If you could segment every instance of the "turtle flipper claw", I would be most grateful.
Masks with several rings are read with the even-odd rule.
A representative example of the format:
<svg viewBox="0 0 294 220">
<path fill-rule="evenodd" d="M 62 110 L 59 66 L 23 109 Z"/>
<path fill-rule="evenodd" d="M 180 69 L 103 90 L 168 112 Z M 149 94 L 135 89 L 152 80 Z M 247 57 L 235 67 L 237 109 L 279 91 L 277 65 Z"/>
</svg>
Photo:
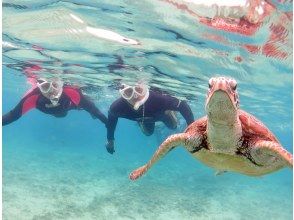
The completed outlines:
<svg viewBox="0 0 294 220">
<path fill-rule="evenodd" d="M 135 180 L 142 176 L 146 171 L 147 169 L 145 164 L 144 166 L 142 166 L 132 172 L 129 176 L 129 177 L 131 180 Z"/>
</svg>

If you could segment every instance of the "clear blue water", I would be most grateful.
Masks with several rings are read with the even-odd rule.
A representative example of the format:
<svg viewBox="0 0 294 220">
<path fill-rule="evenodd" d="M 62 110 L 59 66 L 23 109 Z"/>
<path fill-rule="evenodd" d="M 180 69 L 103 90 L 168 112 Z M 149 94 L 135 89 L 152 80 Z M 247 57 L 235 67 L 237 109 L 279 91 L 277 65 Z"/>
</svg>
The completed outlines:
<svg viewBox="0 0 294 220">
<path fill-rule="evenodd" d="M 116 89 L 119 82 L 133 82 L 142 79 L 154 87 L 159 88 L 188 101 L 196 119 L 204 115 L 204 104 L 208 80 L 211 76 L 222 75 L 234 77 L 238 82 L 241 108 L 256 116 L 269 127 L 288 151 L 293 152 L 293 113 L 292 20 L 285 19 L 285 14 L 292 14 L 292 3 L 276 4 L 277 10 L 267 17 L 258 31 L 252 36 L 231 33 L 206 26 L 186 10 L 181 10 L 169 2 L 153 0 L 100 2 L 96 1 L 3 1 L 3 105 L 2 110 L 4 114 L 14 107 L 31 85 L 27 83 L 26 66 L 39 65 L 43 70 L 33 72 L 38 76 L 58 76 L 68 83 L 80 86 L 85 94 L 89 95 L 98 107 L 106 114 L 109 106 L 119 95 Z M 71 111 L 67 117 L 60 119 L 32 110 L 14 123 L 3 127 L 3 219 L 11 220 L 28 219 L 214 219 L 293 219 L 292 187 L 293 181 L 292 170 L 286 168 L 258 179 L 230 172 L 216 177 L 215 171 L 192 158 L 184 149 L 178 148 L 171 152 L 138 181 L 132 182 L 127 178 L 131 171 L 147 162 L 158 146 L 172 132 L 158 123 L 155 134 L 149 137 L 144 136 L 134 122 L 120 118 L 116 132 L 116 152 L 112 156 L 105 151 L 106 129 L 99 121 L 92 119 L 86 111 Z M 112 31 L 141 44 L 129 45 L 91 34 L 86 27 Z M 250 53 L 243 45 L 253 45 L 261 47 L 271 42 L 278 48 L 268 55 L 261 49 L 255 53 Z M 271 26 L 280 24 L 284 28 L 277 38 L 271 38 Z M 197 11 L 197 7 L 187 3 L 187 7 Z M 181 123 L 178 132 L 185 128 L 180 115 Z M 286 52 L 286 56 L 279 56 L 280 52 Z M 208 9 L 202 6 L 201 13 Z"/>
</svg>

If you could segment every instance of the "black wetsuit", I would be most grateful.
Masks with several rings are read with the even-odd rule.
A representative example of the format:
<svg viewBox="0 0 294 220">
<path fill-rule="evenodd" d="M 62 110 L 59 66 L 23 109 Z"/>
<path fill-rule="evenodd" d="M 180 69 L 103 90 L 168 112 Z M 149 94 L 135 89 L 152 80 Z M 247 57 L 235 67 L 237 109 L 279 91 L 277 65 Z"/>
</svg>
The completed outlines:
<svg viewBox="0 0 294 220">
<path fill-rule="evenodd" d="M 114 140 L 114 132 L 117 124 L 118 118 L 124 118 L 139 122 L 145 124 L 151 130 L 150 134 L 153 134 L 154 126 L 156 121 L 161 121 L 169 127 L 170 122 L 169 119 L 165 113 L 167 110 L 178 111 L 182 114 L 186 121 L 187 125 L 189 125 L 194 121 L 194 117 L 192 112 L 190 108 L 187 103 L 169 95 L 165 95 L 151 91 L 150 91 L 148 100 L 136 111 L 125 99 L 121 98 L 117 99 L 110 107 L 108 114 L 107 137 L 108 141 Z"/>
<path fill-rule="evenodd" d="M 53 106 L 49 99 L 43 96 L 39 88 L 35 88 L 24 97 L 13 110 L 2 116 L 2 125 L 6 125 L 15 121 L 21 117 L 24 114 L 31 109 L 35 108 L 46 114 L 52 115 L 56 117 L 65 117 L 68 111 L 74 109 L 83 109 L 87 111 L 91 114 L 93 118 L 97 118 L 105 124 L 107 124 L 107 119 L 105 115 L 96 107 L 94 103 L 81 93 L 81 91 L 77 88 L 69 86 L 64 86 L 63 91 L 61 95 L 57 106 Z"/>
</svg>

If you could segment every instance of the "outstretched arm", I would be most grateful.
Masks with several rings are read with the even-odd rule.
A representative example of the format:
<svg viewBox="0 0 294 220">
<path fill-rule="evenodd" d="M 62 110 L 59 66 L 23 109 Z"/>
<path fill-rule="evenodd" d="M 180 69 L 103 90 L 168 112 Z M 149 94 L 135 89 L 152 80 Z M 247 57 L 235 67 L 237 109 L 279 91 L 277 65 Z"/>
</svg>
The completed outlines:
<svg viewBox="0 0 294 220">
<path fill-rule="evenodd" d="M 2 116 L 2 126 L 4 126 L 11 123 L 15 121 L 21 117 L 21 115 L 17 109 L 15 109 L 19 107 L 15 107 L 14 109 L 7 113 Z"/>
<path fill-rule="evenodd" d="M 111 154 L 113 154 L 115 152 L 114 145 L 114 133 L 117 123 L 118 119 L 119 118 L 112 113 L 111 114 L 111 110 L 109 110 L 108 116 L 107 133 L 107 142 L 105 146 L 107 151 Z"/>
<path fill-rule="evenodd" d="M 110 109 L 108 113 L 108 117 L 107 134 L 107 140 L 109 141 L 113 141 L 114 139 L 114 134 L 116 127 L 118 119 L 118 117 L 111 112 L 111 111 Z"/>
<path fill-rule="evenodd" d="M 162 158 L 173 149 L 177 146 L 182 145 L 186 145 L 187 140 L 189 140 L 189 135 L 186 133 L 179 133 L 181 134 L 177 134 L 169 136 L 159 147 L 148 163 L 132 172 L 129 177 L 130 177 L 131 180 L 135 180 L 137 179 L 147 172 L 156 162 Z"/>
<path fill-rule="evenodd" d="M 92 115 L 92 117 L 97 118 L 106 125 L 108 121 L 106 117 L 95 105 L 90 99 L 82 94 L 81 95 L 81 99 L 79 104 L 80 106 L 81 107 Z"/>
<path fill-rule="evenodd" d="M 2 126 L 4 126 L 13 122 L 17 120 L 24 114 L 31 109 L 36 107 L 36 103 L 38 98 L 38 95 L 28 95 L 21 100 L 15 108 L 6 114 L 2 116 Z"/>
</svg>

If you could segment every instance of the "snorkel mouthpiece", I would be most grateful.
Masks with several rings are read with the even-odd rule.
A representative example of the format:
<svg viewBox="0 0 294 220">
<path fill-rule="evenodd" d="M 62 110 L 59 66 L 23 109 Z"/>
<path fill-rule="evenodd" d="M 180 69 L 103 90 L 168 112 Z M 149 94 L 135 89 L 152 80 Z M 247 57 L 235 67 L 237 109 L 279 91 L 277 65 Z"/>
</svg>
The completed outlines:
<svg viewBox="0 0 294 220">
<path fill-rule="evenodd" d="M 50 99 L 50 103 L 51 102 L 53 106 L 57 106 L 59 101 L 59 98 L 52 98 L 54 99 Z"/>
</svg>

